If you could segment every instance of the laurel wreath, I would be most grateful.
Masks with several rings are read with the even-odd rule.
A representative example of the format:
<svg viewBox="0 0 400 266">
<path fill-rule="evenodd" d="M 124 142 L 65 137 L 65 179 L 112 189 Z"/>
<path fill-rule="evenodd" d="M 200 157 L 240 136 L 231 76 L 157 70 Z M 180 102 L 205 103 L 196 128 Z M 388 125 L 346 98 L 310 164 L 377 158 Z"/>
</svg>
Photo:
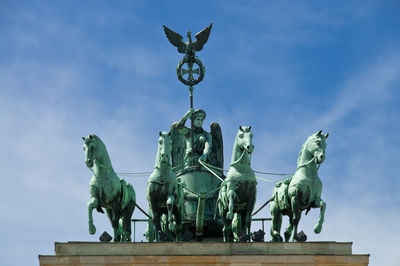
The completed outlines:
<svg viewBox="0 0 400 266">
<path fill-rule="evenodd" d="M 205 75 L 205 68 L 201 61 L 197 58 L 192 59 L 185 56 L 178 64 L 176 69 L 177 71 L 177 75 L 179 80 L 184 84 L 191 87 L 197 84 L 202 81 Z M 188 80 L 183 77 L 182 70 L 182 66 L 186 63 L 190 63 L 197 64 L 199 67 L 200 73 L 197 79 L 192 80 Z"/>
</svg>

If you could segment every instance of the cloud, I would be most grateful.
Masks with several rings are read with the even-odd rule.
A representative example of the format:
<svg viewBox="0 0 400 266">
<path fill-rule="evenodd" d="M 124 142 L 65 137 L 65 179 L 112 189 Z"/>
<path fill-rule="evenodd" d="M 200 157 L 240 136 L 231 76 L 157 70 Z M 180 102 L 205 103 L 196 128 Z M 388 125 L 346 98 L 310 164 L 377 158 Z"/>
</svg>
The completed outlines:
<svg viewBox="0 0 400 266">
<path fill-rule="evenodd" d="M 92 175 L 83 163 L 82 136 L 95 132 L 105 142 L 115 170 L 119 172 L 140 172 L 153 170 L 158 130 L 165 130 L 183 115 L 188 105 L 188 90 L 176 80 L 174 69 L 180 57 L 172 47 L 161 49 L 158 42 L 144 43 L 140 34 L 127 39 L 131 31 L 104 34 L 109 28 L 99 27 L 115 23 L 126 30 L 130 26 L 140 28 L 149 24 L 154 32 L 154 24 L 141 14 L 125 25 L 131 15 L 125 11 L 101 9 L 105 14 L 94 14 L 92 23 L 85 24 L 85 10 L 79 10 L 79 20 L 75 23 L 73 17 L 65 18 L 51 8 L 43 13 L 37 11 L 15 12 L 5 31 L 8 36 L 2 44 L 9 53 L 0 64 L 0 143 L 1 179 L 4 189 L 1 195 L 0 207 L 6 214 L 1 222 L 5 229 L 1 255 L 7 265 L 25 265 L 37 259 L 37 254 L 53 254 L 52 242 L 73 240 L 96 241 L 100 233 L 112 229 L 105 215 L 94 213 L 94 220 L 99 232 L 94 236 L 88 235 L 86 203 L 89 197 L 87 185 Z M 220 122 L 224 138 L 225 166 L 229 165 L 232 146 L 239 124 L 252 124 L 255 147 L 252 164 L 255 170 L 274 172 L 292 172 L 295 168 L 299 149 L 309 135 L 320 129 L 331 132 L 328 142 L 327 159 L 319 171 L 324 184 L 323 196 L 328 205 L 326 222 L 321 235 L 313 235 L 312 228 L 319 213 L 316 209 L 302 219 L 301 225 L 312 241 L 354 241 L 354 253 L 371 253 L 371 265 L 388 265 L 387 253 L 394 254 L 389 261 L 398 262 L 394 248 L 398 234 L 398 209 L 400 183 L 398 179 L 398 114 L 399 54 L 396 49 L 384 48 L 379 58 L 369 55 L 364 57 L 366 67 L 348 68 L 339 82 L 331 84 L 332 91 L 303 88 L 306 63 L 292 57 L 291 48 L 306 44 L 311 45 L 335 41 L 337 31 L 364 19 L 372 9 L 329 6 L 310 7 L 302 3 L 293 5 L 276 3 L 262 6 L 256 5 L 230 5 L 220 12 L 233 18 L 215 26 L 206 53 L 199 54 L 207 68 L 206 80 L 195 90 L 195 106 L 205 108 L 208 114 L 206 124 L 214 120 Z M 126 177 L 136 188 L 138 204 L 146 210 L 145 190 L 147 178 Z M 259 181 L 256 209 L 270 197 L 274 185 Z M 269 218 L 268 205 L 259 215 Z M 137 209 L 133 218 L 143 218 Z M 144 229 L 141 224 L 137 234 L 138 239 Z M 255 223 L 252 230 L 256 230 L 261 226 Z M 17 256 L 23 250 L 26 257 Z"/>
<path fill-rule="evenodd" d="M 394 89 L 394 84 L 399 82 L 400 74 L 400 54 L 396 51 L 391 51 L 386 53 L 360 73 L 348 78 L 336 99 L 335 104 L 323 117 L 321 120 L 321 125 L 329 126 L 334 124 L 353 112 L 358 109 L 370 107 L 377 104 L 382 104 L 390 100 Z"/>
<path fill-rule="evenodd" d="M 235 34 L 247 36 L 250 30 L 256 38 L 252 39 L 257 41 L 251 41 L 247 38 L 240 38 L 243 42 L 256 48 L 266 43 L 271 43 L 291 46 L 296 45 L 311 44 L 321 42 L 328 42 L 336 41 L 335 32 L 348 25 L 355 23 L 363 19 L 369 14 L 372 7 L 368 4 L 360 6 L 354 2 L 348 2 L 344 4 L 329 3 L 310 5 L 305 2 L 288 3 L 277 1 L 263 4 L 253 2 L 244 4 L 237 2 L 224 6 L 227 13 L 230 14 L 246 25 L 249 20 L 255 21 L 257 26 L 250 29 L 246 27 L 236 28 Z"/>
<path fill-rule="evenodd" d="M 262 136 L 255 135 L 258 144 L 253 155 L 253 167 L 258 170 L 265 169 L 277 172 L 290 172 L 294 167 L 297 153 L 306 137 L 318 129 L 329 130 L 331 134 L 328 140 L 327 159 L 321 166 L 319 173 L 324 185 L 322 198 L 328 203 L 324 228 L 320 235 L 313 234 L 313 227 L 318 218 L 319 210 L 312 210 L 308 216 L 302 216 L 301 227 L 309 237 L 309 241 L 352 241 L 354 254 L 371 254 L 370 265 L 397 265 L 399 258 L 395 250 L 395 242 L 399 235 L 397 223 L 400 199 L 397 192 L 400 187 L 400 181 L 392 179 L 398 170 L 397 152 L 398 148 L 397 134 L 399 117 L 387 110 L 399 99 L 396 90 L 399 83 L 400 62 L 398 51 L 388 50 L 377 58 L 370 58 L 369 66 L 363 69 L 358 69 L 349 74 L 349 78 L 335 88 L 335 96 L 326 102 L 331 107 L 307 116 L 306 124 L 301 118 L 304 114 L 296 112 L 294 123 L 284 123 L 288 128 L 270 132 L 264 127 Z M 264 202 L 270 194 L 264 192 L 272 189 L 269 185 L 260 181 L 258 185 L 259 195 L 257 199 L 256 208 Z M 267 207 L 261 216 L 269 213 Z"/>
</svg>

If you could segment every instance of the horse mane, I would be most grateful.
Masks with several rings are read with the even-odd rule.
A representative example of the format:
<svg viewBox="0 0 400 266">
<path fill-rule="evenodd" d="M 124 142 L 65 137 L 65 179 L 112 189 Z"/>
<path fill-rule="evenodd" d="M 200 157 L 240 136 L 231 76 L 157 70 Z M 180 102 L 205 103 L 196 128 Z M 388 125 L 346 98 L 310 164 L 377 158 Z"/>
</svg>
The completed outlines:
<svg viewBox="0 0 400 266">
<path fill-rule="evenodd" d="M 238 147 L 237 143 L 238 141 L 238 137 L 240 133 L 240 129 L 237 133 L 237 134 L 234 141 L 232 154 L 231 163 L 231 164 L 236 161 L 236 152 Z"/>
<path fill-rule="evenodd" d="M 88 142 L 95 140 L 97 142 L 96 146 L 101 146 L 103 152 L 105 152 L 108 157 L 108 153 L 106 147 L 104 143 L 98 136 L 94 134 L 90 134 L 89 137 L 86 138 L 85 142 L 86 142 L 88 138 L 89 140 Z"/>
<path fill-rule="evenodd" d="M 94 138 L 98 143 L 98 144 L 102 145 L 102 146 L 105 150 L 105 145 L 103 141 L 96 135 L 95 134 L 91 134 L 92 138 Z"/>
<path fill-rule="evenodd" d="M 306 146 L 307 141 L 308 142 L 308 138 L 306 142 L 304 142 L 300 151 L 298 155 L 297 164 L 298 167 L 301 162 L 301 157 L 304 150 Z"/>
<path fill-rule="evenodd" d="M 102 143 L 101 139 L 96 135 L 95 134 L 91 134 L 90 136 L 98 141 L 100 141 Z"/>
<path fill-rule="evenodd" d="M 157 140 L 157 151 L 156 155 L 155 166 L 153 167 L 157 168 L 160 164 L 160 154 L 159 156 L 160 150 L 160 144 Z"/>
</svg>

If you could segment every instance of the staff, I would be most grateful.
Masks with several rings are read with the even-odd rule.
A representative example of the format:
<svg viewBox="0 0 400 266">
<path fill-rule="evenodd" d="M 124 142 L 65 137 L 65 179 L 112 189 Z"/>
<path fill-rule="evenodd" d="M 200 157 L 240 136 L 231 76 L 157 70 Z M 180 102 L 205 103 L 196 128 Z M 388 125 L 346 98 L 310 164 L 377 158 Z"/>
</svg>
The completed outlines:
<svg viewBox="0 0 400 266">
<path fill-rule="evenodd" d="M 178 78 L 182 83 L 189 86 L 190 98 L 190 108 L 193 109 L 193 86 L 197 84 L 203 80 L 205 73 L 205 68 L 200 60 L 195 56 L 195 52 L 202 50 L 203 46 L 207 41 L 210 34 L 213 22 L 210 25 L 195 35 L 196 41 L 192 42 L 191 33 L 190 29 L 187 33 L 188 42 L 182 42 L 183 37 L 178 33 L 174 31 L 163 25 L 166 36 L 171 43 L 178 48 L 178 52 L 185 54 L 184 58 L 180 61 L 176 69 Z M 193 148 L 194 142 L 194 134 L 193 117 L 191 117 L 191 145 Z M 193 159 L 194 153 L 194 149 L 192 148 L 191 155 Z M 193 69 L 194 64 L 198 65 L 199 68 Z M 182 76 L 188 73 L 188 78 L 186 79 Z M 197 74 L 198 78 L 196 80 L 192 74 Z M 186 64 L 188 69 L 181 68 Z M 193 165 L 193 162 L 190 163 Z"/>
<path fill-rule="evenodd" d="M 193 113 L 191 116 L 191 148 L 192 146 L 191 154 L 191 158 L 195 157 L 194 156 L 194 134 L 193 117 Z M 194 88 L 191 86 L 189 87 L 190 97 L 190 108 L 193 109 L 193 92 Z M 192 159 L 191 164 L 194 165 L 194 161 Z"/>
</svg>

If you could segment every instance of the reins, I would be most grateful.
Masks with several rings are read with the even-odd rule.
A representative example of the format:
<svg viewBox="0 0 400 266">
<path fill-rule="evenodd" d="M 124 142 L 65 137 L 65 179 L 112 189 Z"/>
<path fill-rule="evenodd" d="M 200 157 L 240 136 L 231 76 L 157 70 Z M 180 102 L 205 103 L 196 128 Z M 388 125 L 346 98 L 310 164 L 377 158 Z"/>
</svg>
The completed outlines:
<svg viewBox="0 0 400 266">
<path fill-rule="evenodd" d="M 93 163 L 100 167 L 105 168 L 110 170 L 114 170 L 113 168 L 106 165 L 102 164 L 98 162 L 96 161 L 98 160 L 93 160 Z M 91 172 L 95 175 L 96 178 L 98 178 L 93 169 L 92 168 L 87 166 Z"/>
<path fill-rule="evenodd" d="M 315 157 L 312 157 L 309 161 L 300 165 L 296 168 L 296 171 L 300 169 L 300 168 L 308 165 L 314 161 L 315 161 Z M 314 163 L 319 166 L 316 167 L 318 168 L 316 169 L 319 170 L 321 164 Z"/>
<path fill-rule="evenodd" d="M 238 159 L 234 162 L 229 165 L 232 166 L 239 163 L 243 157 L 246 150 L 244 149 L 240 157 L 238 158 L 240 159 Z"/>
<path fill-rule="evenodd" d="M 222 181 L 224 180 L 213 171 L 209 168 L 213 168 L 213 169 L 225 172 L 228 172 L 229 170 L 217 167 L 201 161 L 202 160 L 198 160 L 200 164 L 204 167 L 215 176 Z M 234 162 L 229 165 L 231 166 L 235 166 L 233 165 L 238 164 L 243 157 L 246 150 L 244 150 L 239 158 L 239 159 Z M 256 178 L 267 182 L 275 183 L 276 182 L 267 179 L 258 177 L 256 175 Z M 272 173 L 263 173 L 265 172 L 255 171 L 254 170 L 252 171 L 256 173 L 267 174 L 274 174 Z M 277 174 L 280 175 L 287 175 L 285 174 Z"/>
</svg>

